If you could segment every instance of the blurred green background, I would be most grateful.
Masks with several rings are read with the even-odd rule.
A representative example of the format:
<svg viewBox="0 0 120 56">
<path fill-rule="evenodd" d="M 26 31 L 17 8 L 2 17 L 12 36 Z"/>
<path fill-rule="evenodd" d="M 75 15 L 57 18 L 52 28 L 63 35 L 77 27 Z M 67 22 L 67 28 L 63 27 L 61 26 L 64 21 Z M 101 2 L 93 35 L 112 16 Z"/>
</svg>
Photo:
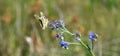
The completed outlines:
<svg viewBox="0 0 120 56">
<path fill-rule="evenodd" d="M 120 32 L 120 0 L 0 0 L 0 56 L 44 56 L 89 56 L 85 50 L 84 48 L 83 48 L 79 45 L 71 45 L 69 46 L 69 50 L 66 50 L 60 47 L 58 43 L 60 42 L 55 38 L 56 32 L 49 29 L 49 25 L 47 29 L 43 31 L 38 22 L 34 17 L 34 14 L 39 14 L 40 11 L 42 11 L 47 18 L 51 21 L 58 19 L 64 19 L 65 21 L 66 28 L 67 28 L 72 32 L 79 32 L 85 37 L 81 38 L 83 39 L 83 41 L 87 42 L 88 34 L 91 31 L 96 33 L 100 36 L 99 37 L 98 41 L 96 41 L 94 51 L 96 56 L 120 56 Z M 73 36 L 65 35 L 65 40 L 68 41 L 74 42 L 76 41 L 71 38 Z M 28 43 L 26 40 L 27 37 L 29 37 L 33 39 L 33 43 Z M 38 51 L 39 49 L 43 49 L 42 51 Z"/>
</svg>

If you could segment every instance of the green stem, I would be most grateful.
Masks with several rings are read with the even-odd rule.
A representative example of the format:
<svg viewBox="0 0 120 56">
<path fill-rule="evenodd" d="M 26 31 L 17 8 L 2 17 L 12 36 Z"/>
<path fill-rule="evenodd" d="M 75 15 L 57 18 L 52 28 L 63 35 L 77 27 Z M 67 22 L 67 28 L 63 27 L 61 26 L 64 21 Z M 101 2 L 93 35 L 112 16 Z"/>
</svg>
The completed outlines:
<svg viewBox="0 0 120 56">
<path fill-rule="evenodd" d="M 88 50 L 92 56 L 95 56 L 93 51 L 85 44 L 84 45 L 83 41 L 80 40 L 82 39 L 78 40 L 80 44 Z"/>
<path fill-rule="evenodd" d="M 94 41 L 92 39 L 92 51 L 94 47 Z"/>
<path fill-rule="evenodd" d="M 93 51 L 91 50 L 90 52 L 92 56 L 95 56 Z"/>
<path fill-rule="evenodd" d="M 69 34 L 71 35 L 75 35 L 69 31 L 64 27 L 63 26 L 64 31 Z"/>
</svg>

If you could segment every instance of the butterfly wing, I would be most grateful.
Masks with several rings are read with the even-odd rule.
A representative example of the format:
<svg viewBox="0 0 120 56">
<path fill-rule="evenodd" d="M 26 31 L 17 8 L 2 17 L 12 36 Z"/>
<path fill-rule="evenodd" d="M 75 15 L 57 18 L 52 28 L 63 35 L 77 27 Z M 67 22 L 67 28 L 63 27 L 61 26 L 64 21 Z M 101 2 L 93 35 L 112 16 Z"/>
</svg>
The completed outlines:
<svg viewBox="0 0 120 56">
<path fill-rule="evenodd" d="M 41 27 L 43 27 L 43 23 L 41 19 L 42 18 L 37 15 L 34 15 L 34 17 L 38 20 Z"/>
<path fill-rule="evenodd" d="M 39 21 L 40 25 L 42 28 L 43 29 L 45 29 L 46 28 L 48 23 L 48 19 L 44 16 L 42 12 L 40 12 L 41 17 L 37 16 L 39 15 L 34 15 L 37 20 Z"/>
</svg>

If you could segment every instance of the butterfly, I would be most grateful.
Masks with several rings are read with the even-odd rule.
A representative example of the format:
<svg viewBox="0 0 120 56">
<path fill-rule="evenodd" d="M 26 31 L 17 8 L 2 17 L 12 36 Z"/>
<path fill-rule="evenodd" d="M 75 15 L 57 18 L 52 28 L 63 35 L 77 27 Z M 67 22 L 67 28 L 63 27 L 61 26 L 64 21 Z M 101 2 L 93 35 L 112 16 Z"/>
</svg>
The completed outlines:
<svg viewBox="0 0 120 56">
<path fill-rule="evenodd" d="M 43 30 L 45 30 L 45 28 L 46 28 L 49 21 L 48 20 L 43 14 L 41 11 L 40 14 L 42 16 L 39 16 L 35 14 L 34 16 L 39 22 L 39 23 Z"/>
</svg>

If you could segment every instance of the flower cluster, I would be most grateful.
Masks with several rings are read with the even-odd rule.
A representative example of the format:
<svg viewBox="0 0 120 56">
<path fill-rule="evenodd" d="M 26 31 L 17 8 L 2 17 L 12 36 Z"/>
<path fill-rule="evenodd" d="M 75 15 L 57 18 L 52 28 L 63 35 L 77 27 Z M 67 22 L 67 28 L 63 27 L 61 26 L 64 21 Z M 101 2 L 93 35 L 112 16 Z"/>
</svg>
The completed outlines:
<svg viewBox="0 0 120 56">
<path fill-rule="evenodd" d="M 56 29 L 55 30 L 59 31 L 56 35 L 56 39 L 60 40 L 59 45 L 64 48 L 67 49 L 68 49 L 69 43 L 65 42 L 64 40 L 63 33 L 65 33 L 61 31 L 64 30 L 64 20 L 60 19 L 61 20 L 55 20 L 55 22 L 52 22 L 51 20 L 50 25 L 50 29 L 52 30 Z"/>
<path fill-rule="evenodd" d="M 54 24 L 51 20 L 50 25 L 50 29 L 53 30 L 54 29 L 59 30 L 61 30 L 59 29 L 64 27 L 64 20 L 55 20 L 55 22 Z"/>
<path fill-rule="evenodd" d="M 64 24 L 65 26 L 64 21 L 64 20 L 59 19 L 61 20 L 59 20 L 55 20 L 55 22 L 52 22 L 51 20 L 50 25 L 50 29 L 52 30 L 56 29 L 54 30 L 57 30 L 56 37 L 57 40 L 60 40 L 59 44 L 62 48 L 66 49 L 70 49 L 67 47 L 71 44 L 77 44 L 77 43 L 69 42 L 65 41 L 63 35 L 63 33 L 67 33 L 73 36 L 73 40 L 74 38 L 77 42 L 78 40 L 78 43 L 87 49 L 91 54 L 93 56 L 94 56 L 94 55 L 93 51 L 90 50 L 93 50 L 93 44 L 94 46 L 93 41 L 95 41 L 97 39 L 98 35 L 92 32 L 89 33 L 89 37 L 88 40 L 91 41 L 92 41 L 92 47 L 91 48 L 81 40 L 81 36 L 82 37 L 80 33 L 74 33 L 74 34 L 67 30 L 67 28 L 65 28 Z"/>
<path fill-rule="evenodd" d="M 79 44 L 83 46 L 85 49 L 86 47 L 86 51 L 87 49 L 91 55 L 94 56 L 95 56 L 93 52 L 93 46 L 94 46 L 93 42 L 97 40 L 98 36 L 98 35 L 92 32 L 89 33 L 89 37 L 88 40 L 91 41 L 92 41 L 92 46 L 90 49 L 89 45 L 84 43 L 81 39 L 81 37 L 82 37 L 80 33 L 72 33 L 68 30 L 67 29 L 66 27 L 65 29 L 65 25 L 64 20 L 60 19 L 61 20 L 55 20 L 54 22 L 50 21 L 49 24 L 51 30 L 57 30 L 56 37 L 56 39 L 60 41 L 59 44 L 62 48 L 67 49 L 69 48 L 67 47 L 71 44 Z M 39 19 L 40 22 L 42 27 L 43 27 L 44 30 L 47 26 L 48 20 L 49 19 L 45 19 L 42 15 L 43 15 L 41 12 L 41 17 L 40 17 L 36 15 L 34 16 L 38 19 Z M 69 42 L 65 41 L 63 34 L 64 33 L 66 33 L 73 36 L 73 40 L 74 38 L 77 42 L 78 43 Z"/>
</svg>

